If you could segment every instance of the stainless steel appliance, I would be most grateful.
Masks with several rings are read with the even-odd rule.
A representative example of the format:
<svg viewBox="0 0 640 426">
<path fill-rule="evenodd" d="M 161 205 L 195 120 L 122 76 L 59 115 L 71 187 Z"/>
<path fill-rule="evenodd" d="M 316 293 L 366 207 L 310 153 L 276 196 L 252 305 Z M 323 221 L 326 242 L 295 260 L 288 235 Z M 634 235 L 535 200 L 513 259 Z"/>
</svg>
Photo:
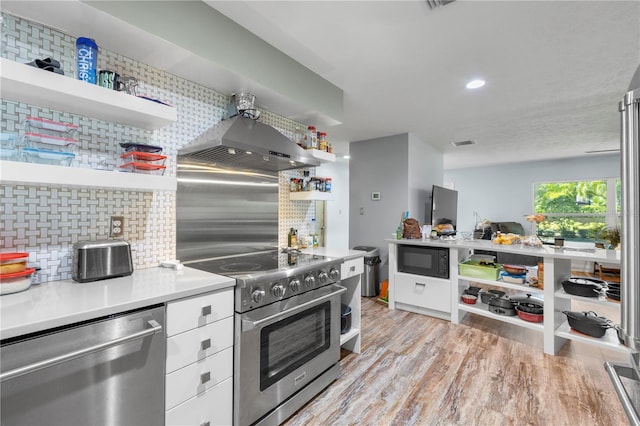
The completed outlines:
<svg viewBox="0 0 640 426">
<path fill-rule="evenodd" d="M 130 245 L 127 241 L 121 240 L 100 240 L 96 241 L 81 241 L 73 244 L 72 279 L 79 282 L 87 282 L 116 277 L 132 275 L 133 271 L 133 266 Z"/>
<path fill-rule="evenodd" d="M 341 313 L 341 294 L 347 290 L 339 285 L 342 259 L 338 259 L 295 252 L 280 252 L 276 250 L 186 263 L 191 267 L 236 278 L 235 303 L 234 404 L 234 425 L 279 424 L 310 400 L 339 376 Z"/>
<path fill-rule="evenodd" d="M 606 362 L 605 367 L 613 383 L 630 423 L 635 426 L 640 425 L 640 363 L 640 194 L 640 105 L 640 67 L 638 67 L 626 94 L 619 104 L 621 115 L 621 185 L 622 189 L 621 234 L 621 329 L 619 333 L 622 342 L 631 349 L 631 366 Z"/>
<path fill-rule="evenodd" d="M 397 267 L 398 271 L 412 274 L 448 279 L 449 277 L 449 249 L 441 247 L 432 247 L 413 245 L 406 245 L 400 244 L 397 249 Z"/>
<path fill-rule="evenodd" d="M 2 341 L 0 353 L 1 410 L 0 421 L 1 425 L 164 425 L 165 340 L 162 331 L 164 324 L 164 306 L 157 307 L 127 313 Z"/>
</svg>

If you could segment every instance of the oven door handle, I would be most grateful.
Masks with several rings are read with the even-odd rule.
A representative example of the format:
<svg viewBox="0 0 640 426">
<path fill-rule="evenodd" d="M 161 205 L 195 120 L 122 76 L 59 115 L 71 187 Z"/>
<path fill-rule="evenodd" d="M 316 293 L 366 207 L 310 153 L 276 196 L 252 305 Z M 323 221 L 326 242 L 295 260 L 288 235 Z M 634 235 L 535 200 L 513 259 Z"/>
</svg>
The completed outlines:
<svg viewBox="0 0 640 426">
<path fill-rule="evenodd" d="M 266 317 L 257 321 L 253 321 L 245 319 L 242 320 L 242 331 L 248 330 L 247 331 L 260 326 L 284 315 L 289 315 L 305 309 L 311 306 L 316 305 L 334 297 L 347 291 L 345 287 L 335 284 L 332 286 L 339 289 L 328 294 L 296 306 L 290 309 Z"/>
</svg>

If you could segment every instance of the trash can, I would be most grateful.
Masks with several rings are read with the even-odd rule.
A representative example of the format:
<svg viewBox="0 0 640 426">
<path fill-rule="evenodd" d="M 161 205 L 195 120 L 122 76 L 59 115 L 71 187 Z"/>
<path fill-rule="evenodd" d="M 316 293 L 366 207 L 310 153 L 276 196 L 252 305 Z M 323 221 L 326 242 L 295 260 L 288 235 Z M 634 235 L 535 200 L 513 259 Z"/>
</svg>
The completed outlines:
<svg viewBox="0 0 640 426">
<path fill-rule="evenodd" d="M 357 246 L 352 249 L 368 252 L 364 256 L 364 275 L 361 287 L 361 296 L 368 297 L 378 296 L 380 290 L 379 275 L 379 265 L 381 262 L 378 248 L 369 246 Z"/>
</svg>

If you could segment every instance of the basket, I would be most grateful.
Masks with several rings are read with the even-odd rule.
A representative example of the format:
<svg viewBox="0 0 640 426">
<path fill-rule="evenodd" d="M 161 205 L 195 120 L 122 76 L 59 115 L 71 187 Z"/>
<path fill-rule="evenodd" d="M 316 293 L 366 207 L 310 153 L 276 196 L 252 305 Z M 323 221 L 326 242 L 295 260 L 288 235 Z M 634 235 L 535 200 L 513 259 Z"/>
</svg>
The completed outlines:
<svg viewBox="0 0 640 426">
<path fill-rule="evenodd" d="M 477 261 L 467 261 L 459 264 L 459 275 L 465 277 L 483 279 L 489 280 L 493 280 L 497 281 L 501 268 L 501 264 L 494 264 L 495 266 L 480 265 Z"/>
</svg>

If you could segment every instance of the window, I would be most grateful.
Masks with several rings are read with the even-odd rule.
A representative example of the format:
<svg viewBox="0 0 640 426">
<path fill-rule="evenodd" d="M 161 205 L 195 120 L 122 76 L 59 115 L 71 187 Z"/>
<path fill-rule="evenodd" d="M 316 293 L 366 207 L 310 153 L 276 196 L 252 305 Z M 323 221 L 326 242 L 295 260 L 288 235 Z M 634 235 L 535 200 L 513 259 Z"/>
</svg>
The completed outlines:
<svg viewBox="0 0 640 426">
<path fill-rule="evenodd" d="M 537 234 L 544 242 L 551 242 L 554 237 L 562 237 L 569 241 L 584 242 L 593 242 L 598 241 L 600 232 L 605 228 L 618 226 L 620 213 L 620 180 L 613 178 L 600 180 L 564 182 L 538 183 L 534 185 L 534 212 L 546 215 L 545 221 L 537 225 Z"/>
</svg>

